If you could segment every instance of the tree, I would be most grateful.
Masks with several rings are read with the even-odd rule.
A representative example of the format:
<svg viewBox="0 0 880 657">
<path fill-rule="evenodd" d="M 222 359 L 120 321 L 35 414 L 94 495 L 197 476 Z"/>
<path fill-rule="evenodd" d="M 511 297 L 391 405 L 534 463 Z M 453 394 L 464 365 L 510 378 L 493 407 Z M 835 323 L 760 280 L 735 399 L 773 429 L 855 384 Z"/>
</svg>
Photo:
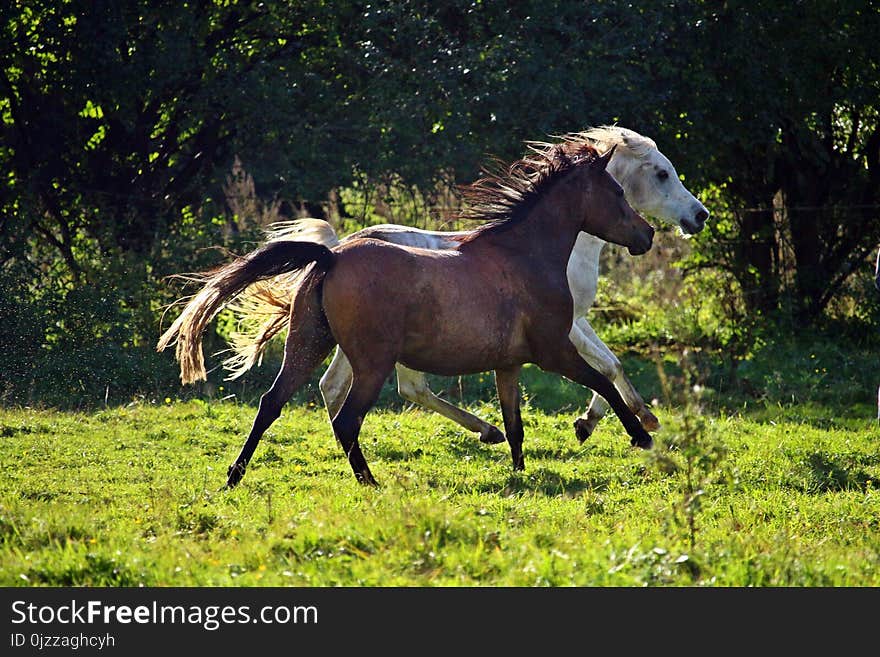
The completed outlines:
<svg viewBox="0 0 880 657">
<path fill-rule="evenodd" d="M 880 8 L 864 2 L 828 3 L 699 2 L 704 13 L 693 25 L 693 63 L 674 100 L 687 113 L 692 154 L 701 155 L 700 178 L 720 185 L 732 210 L 729 230 L 717 226 L 700 245 L 737 277 L 752 308 L 761 314 L 777 310 L 781 303 L 791 303 L 799 326 L 814 323 L 849 276 L 859 270 L 880 239 L 880 99 L 876 83 L 880 62 L 877 37 L 880 32 Z"/>
<path fill-rule="evenodd" d="M 7 253 L 17 252 L 12 243 L 35 238 L 59 251 L 74 281 L 89 273 L 78 239 L 94 242 L 103 260 L 131 255 L 141 260 L 178 224 L 216 197 L 236 154 L 269 194 L 319 203 L 332 188 L 349 184 L 356 174 L 377 178 L 392 173 L 417 185 L 451 174 L 458 181 L 471 181 L 488 153 L 510 158 L 521 154 L 523 141 L 629 116 L 628 123 L 644 122 L 665 92 L 664 77 L 646 65 L 637 45 L 663 39 L 664 11 L 637 10 L 644 23 L 630 25 L 630 10 L 611 3 L 528 2 L 509 8 L 496 4 L 411 2 L 380 5 L 356 2 L 274 4 L 148 2 L 141 0 L 106 2 L 27 0 L 0 8 L 4 44 L 0 53 L 3 122 L 0 160 L 10 174 L 2 188 L 2 239 Z"/>
</svg>

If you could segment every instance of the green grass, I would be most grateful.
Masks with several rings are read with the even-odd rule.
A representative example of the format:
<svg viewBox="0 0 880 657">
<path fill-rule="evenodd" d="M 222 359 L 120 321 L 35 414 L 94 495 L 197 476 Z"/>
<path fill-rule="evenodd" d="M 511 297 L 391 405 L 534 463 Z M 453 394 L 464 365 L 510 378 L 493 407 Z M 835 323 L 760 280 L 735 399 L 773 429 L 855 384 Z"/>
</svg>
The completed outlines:
<svg viewBox="0 0 880 657">
<path fill-rule="evenodd" d="M 424 586 L 880 586 L 880 432 L 867 405 L 840 422 L 823 421 L 821 407 L 764 405 L 757 415 L 714 410 L 699 417 L 666 406 L 656 409 L 663 424 L 653 455 L 632 448 L 617 419 L 605 418 L 592 440 L 581 446 L 572 435 L 571 422 L 583 404 L 580 390 L 561 412 L 542 408 L 540 378 L 532 374 L 531 401 L 524 407 L 526 472 L 513 474 L 507 444 L 488 446 L 439 416 L 407 408 L 378 409 L 368 416 L 360 440 L 381 489 L 359 487 L 321 409 L 308 402 L 290 405 L 265 436 L 240 487 L 223 491 L 226 468 L 238 452 L 256 409 L 233 401 L 144 403 L 86 413 L 25 409 L 0 409 L 0 586 Z M 694 448 L 666 451 L 682 432 L 682 421 L 703 420 Z M 501 422 L 494 404 L 471 404 L 471 409 L 495 423 Z"/>
</svg>

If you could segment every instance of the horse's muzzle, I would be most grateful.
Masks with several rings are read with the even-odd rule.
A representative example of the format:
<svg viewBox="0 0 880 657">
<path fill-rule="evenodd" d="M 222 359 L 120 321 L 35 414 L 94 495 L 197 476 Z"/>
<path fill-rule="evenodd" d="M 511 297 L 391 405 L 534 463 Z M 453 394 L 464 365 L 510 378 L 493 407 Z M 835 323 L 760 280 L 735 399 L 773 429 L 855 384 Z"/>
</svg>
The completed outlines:
<svg viewBox="0 0 880 657">
<path fill-rule="evenodd" d="M 692 218 L 688 217 L 682 217 L 679 222 L 679 224 L 683 232 L 688 235 L 694 235 L 702 231 L 709 216 L 708 211 L 701 207 L 694 215 Z"/>
<path fill-rule="evenodd" d="M 632 244 L 628 246 L 629 253 L 634 256 L 641 255 L 650 250 L 653 242 L 654 231 L 653 227 L 649 227 L 649 232 L 647 231 L 639 236 L 639 238 Z"/>
</svg>

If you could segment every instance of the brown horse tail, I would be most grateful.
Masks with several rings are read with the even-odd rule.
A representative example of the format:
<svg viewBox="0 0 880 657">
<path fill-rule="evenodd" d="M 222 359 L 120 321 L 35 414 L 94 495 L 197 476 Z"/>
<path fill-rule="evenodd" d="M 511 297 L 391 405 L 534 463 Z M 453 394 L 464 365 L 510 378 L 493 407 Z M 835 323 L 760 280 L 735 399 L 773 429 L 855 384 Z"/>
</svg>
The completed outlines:
<svg viewBox="0 0 880 657">
<path fill-rule="evenodd" d="M 185 279 L 204 283 L 202 289 L 188 301 L 181 314 L 159 339 L 156 351 L 162 351 L 171 344 L 176 344 L 176 356 L 181 368 L 180 378 L 184 384 L 206 379 L 206 374 L 201 343 L 202 336 L 208 324 L 229 301 L 248 286 L 256 282 L 305 268 L 315 262 L 313 268 L 325 273 L 332 268 L 337 256 L 325 246 L 314 242 L 300 241 L 272 241 L 252 252 L 214 270 L 205 273 L 183 276 Z"/>
<path fill-rule="evenodd" d="M 227 307 L 235 319 L 235 326 L 228 339 L 231 355 L 222 362 L 228 373 L 227 379 L 234 380 L 262 361 L 262 357 L 273 338 L 287 328 L 290 318 L 292 301 L 303 282 L 305 270 L 280 275 L 254 283 L 241 292 Z M 322 219 L 304 218 L 295 220 L 271 223 L 265 237 L 268 242 L 293 240 L 315 242 L 331 248 L 339 244 L 339 239 L 332 225 Z"/>
</svg>

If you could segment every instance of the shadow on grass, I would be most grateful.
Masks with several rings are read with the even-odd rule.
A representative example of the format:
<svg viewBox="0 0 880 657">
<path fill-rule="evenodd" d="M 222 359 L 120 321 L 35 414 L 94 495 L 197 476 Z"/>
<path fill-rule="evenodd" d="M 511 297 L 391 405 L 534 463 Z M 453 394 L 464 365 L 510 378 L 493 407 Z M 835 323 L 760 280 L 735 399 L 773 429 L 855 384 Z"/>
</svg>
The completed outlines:
<svg viewBox="0 0 880 657">
<path fill-rule="evenodd" d="M 786 487 L 801 492 L 818 495 L 849 491 L 867 491 L 875 478 L 863 468 L 880 463 L 880 456 L 851 454 L 845 455 L 831 455 L 818 452 L 799 456 L 791 455 L 795 466 L 785 483 Z"/>
<path fill-rule="evenodd" d="M 575 497 L 587 491 L 605 490 L 611 481 L 606 477 L 577 477 L 573 478 L 565 477 L 553 470 L 541 466 L 525 472 L 518 472 L 510 474 L 504 483 L 482 483 L 476 486 L 474 490 L 480 493 L 498 494 L 507 497 L 523 494 L 538 494 L 549 497 Z"/>
</svg>

